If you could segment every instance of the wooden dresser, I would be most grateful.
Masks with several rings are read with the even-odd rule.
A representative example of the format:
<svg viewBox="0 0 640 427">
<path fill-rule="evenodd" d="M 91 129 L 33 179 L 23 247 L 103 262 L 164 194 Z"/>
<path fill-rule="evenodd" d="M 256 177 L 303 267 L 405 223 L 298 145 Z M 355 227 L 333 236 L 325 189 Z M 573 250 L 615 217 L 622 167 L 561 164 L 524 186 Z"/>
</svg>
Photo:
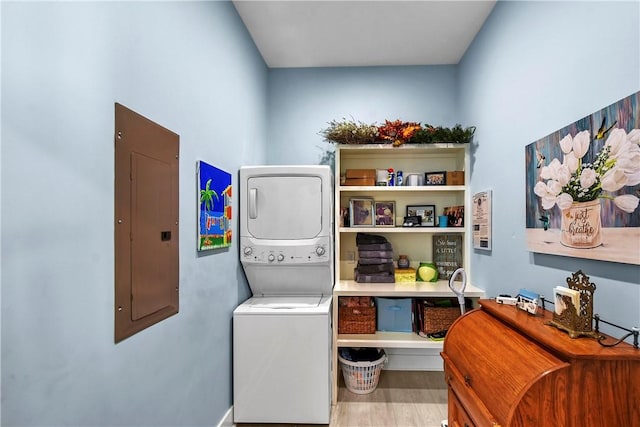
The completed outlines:
<svg viewBox="0 0 640 427">
<path fill-rule="evenodd" d="M 603 347 L 594 339 L 585 337 L 572 339 L 566 333 L 545 324 L 553 316 L 549 310 L 533 316 L 512 306 L 498 304 L 493 300 L 480 300 L 480 307 L 459 318 L 450 329 L 445 340 L 442 354 L 445 364 L 445 376 L 449 391 L 448 415 L 449 427 L 480 427 L 489 426 L 512 427 L 640 427 L 640 350 L 626 343 L 611 348 Z"/>
</svg>

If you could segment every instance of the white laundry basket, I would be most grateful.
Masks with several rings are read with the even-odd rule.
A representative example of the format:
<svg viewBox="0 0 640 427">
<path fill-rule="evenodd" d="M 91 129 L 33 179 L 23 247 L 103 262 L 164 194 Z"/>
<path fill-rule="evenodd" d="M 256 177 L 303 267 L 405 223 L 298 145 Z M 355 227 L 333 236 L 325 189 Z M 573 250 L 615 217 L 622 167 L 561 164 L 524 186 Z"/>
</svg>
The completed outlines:
<svg viewBox="0 0 640 427">
<path fill-rule="evenodd" d="M 380 358 L 374 361 L 353 361 L 347 360 L 338 354 L 338 358 L 340 363 L 347 389 L 352 392 L 358 394 L 367 394 L 373 392 L 376 388 L 378 384 L 383 364 L 388 360 L 384 350 L 380 350 Z"/>
</svg>

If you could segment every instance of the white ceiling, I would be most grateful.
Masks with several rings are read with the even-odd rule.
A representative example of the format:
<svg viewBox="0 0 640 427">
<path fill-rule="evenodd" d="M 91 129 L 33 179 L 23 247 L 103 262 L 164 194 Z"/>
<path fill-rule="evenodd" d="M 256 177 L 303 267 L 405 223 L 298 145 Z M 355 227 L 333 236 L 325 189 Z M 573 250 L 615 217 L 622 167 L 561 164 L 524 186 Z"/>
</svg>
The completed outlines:
<svg viewBox="0 0 640 427">
<path fill-rule="evenodd" d="M 424 0 L 418 1 L 396 0 L 375 1 L 353 0 L 332 1 L 328 0 L 310 1 L 234 0 L 234 5 L 268 66 L 273 68 L 406 65 L 428 65 L 457 64 L 492 10 L 496 2 L 480 0 L 464 1 L 450 0 L 440 1 Z"/>
</svg>

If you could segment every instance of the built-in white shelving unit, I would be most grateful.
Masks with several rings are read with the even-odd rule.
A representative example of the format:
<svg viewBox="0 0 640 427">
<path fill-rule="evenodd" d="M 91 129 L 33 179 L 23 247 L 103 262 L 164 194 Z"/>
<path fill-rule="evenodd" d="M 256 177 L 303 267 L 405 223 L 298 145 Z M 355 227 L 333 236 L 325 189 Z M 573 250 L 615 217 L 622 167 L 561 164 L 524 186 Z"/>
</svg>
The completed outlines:
<svg viewBox="0 0 640 427">
<path fill-rule="evenodd" d="M 395 260 L 401 254 L 406 254 L 411 262 L 411 267 L 418 268 L 420 261 L 432 261 L 432 239 L 440 233 L 463 235 L 463 264 L 469 281 L 465 291 L 465 297 L 476 299 L 484 297 L 484 291 L 472 285 L 468 260 L 471 246 L 470 217 L 469 209 L 465 209 L 465 225 L 461 227 L 402 227 L 407 205 L 435 205 L 437 215 L 441 215 L 445 207 L 462 205 L 469 206 L 470 197 L 468 186 L 469 157 L 467 144 L 408 144 L 396 147 L 389 144 L 337 145 L 335 160 L 335 205 L 336 275 L 333 293 L 333 403 L 337 401 L 337 386 L 340 373 L 337 357 L 339 347 L 376 347 L 388 349 L 421 349 L 430 353 L 434 359 L 438 358 L 444 342 L 421 337 L 415 333 L 399 332 L 377 332 L 373 334 L 338 334 L 338 298 L 349 296 L 395 297 L 454 297 L 447 281 L 396 283 L 358 283 L 354 281 L 354 269 L 357 264 L 356 234 L 361 233 L 384 235 L 393 246 Z M 381 186 L 341 186 L 341 177 L 347 169 L 387 169 L 402 170 L 405 176 L 412 173 L 423 174 L 427 172 L 465 171 L 465 185 Z M 348 208 L 351 198 L 372 198 L 376 201 L 393 201 L 395 205 L 395 227 L 357 227 L 341 226 L 341 208 Z"/>
</svg>

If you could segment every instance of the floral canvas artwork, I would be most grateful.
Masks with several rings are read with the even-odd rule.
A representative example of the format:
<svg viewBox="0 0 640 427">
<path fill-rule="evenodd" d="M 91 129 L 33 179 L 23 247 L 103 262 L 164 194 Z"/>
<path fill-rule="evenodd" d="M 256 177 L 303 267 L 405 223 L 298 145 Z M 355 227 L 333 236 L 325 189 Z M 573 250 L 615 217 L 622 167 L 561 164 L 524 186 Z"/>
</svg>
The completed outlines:
<svg viewBox="0 0 640 427">
<path fill-rule="evenodd" d="M 526 215 L 527 243 L 529 251 L 632 264 L 640 264 L 640 135 L 640 91 L 530 144 L 525 147 L 526 171 Z"/>
<path fill-rule="evenodd" d="M 198 231 L 197 250 L 201 251 L 229 247 L 232 240 L 231 224 L 232 220 L 232 183 L 231 174 L 202 161 L 197 161 L 198 198 Z"/>
</svg>

